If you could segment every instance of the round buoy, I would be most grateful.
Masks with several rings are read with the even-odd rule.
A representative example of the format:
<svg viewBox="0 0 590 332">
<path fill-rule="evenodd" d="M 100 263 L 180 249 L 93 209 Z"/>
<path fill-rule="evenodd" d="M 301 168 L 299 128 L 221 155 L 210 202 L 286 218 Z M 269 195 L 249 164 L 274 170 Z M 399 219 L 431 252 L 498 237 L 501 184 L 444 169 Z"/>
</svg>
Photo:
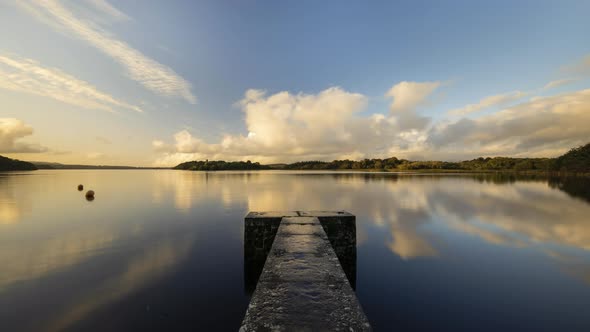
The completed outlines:
<svg viewBox="0 0 590 332">
<path fill-rule="evenodd" d="M 87 199 L 88 198 L 94 198 L 95 192 L 92 190 L 88 190 L 90 191 L 87 191 L 85 195 Z"/>
<path fill-rule="evenodd" d="M 78 187 L 78 191 L 82 191 L 84 187 L 82 184 L 79 184 Z"/>
</svg>

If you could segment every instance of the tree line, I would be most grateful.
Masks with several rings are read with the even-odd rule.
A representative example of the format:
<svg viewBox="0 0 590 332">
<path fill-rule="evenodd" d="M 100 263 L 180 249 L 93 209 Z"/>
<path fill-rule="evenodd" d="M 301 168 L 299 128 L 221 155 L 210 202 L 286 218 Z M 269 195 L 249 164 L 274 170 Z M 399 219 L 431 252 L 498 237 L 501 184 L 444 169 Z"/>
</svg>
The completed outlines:
<svg viewBox="0 0 590 332">
<path fill-rule="evenodd" d="M 271 169 L 271 167 L 266 165 L 262 165 L 258 162 L 254 162 L 254 163 L 249 160 L 245 162 L 243 161 L 225 162 L 227 161 L 212 161 L 206 160 L 204 161 L 191 161 L 182 163 L 173 168 L 175 169 L 201 171 L 233 170 L 260 170 Z"/>
<path fill-rule="evenodd" d="M 321 161 L 302 161 L 289 164 L 273 165 L 262 165 L 257 162 L 253 163 L 249 161 L 228 162 L 222 161 L 193 161 L 180 164 L 174 169 L 195 170 L 255 170 L 274 169 L 297 170 L 391 170 L 395 171 L 416 170 L 453 170 L 476 171 L 534 171 L 557 172 L 590 172 L 590 142 L 584 146 L 574 148 L 562 156 L 555 158 L 538 158 L 482 157 L 470 160 L 456 162 L 440 161 L 411 161 L 394 157 L 382 159 L 345 160 Z"/>
</svg>

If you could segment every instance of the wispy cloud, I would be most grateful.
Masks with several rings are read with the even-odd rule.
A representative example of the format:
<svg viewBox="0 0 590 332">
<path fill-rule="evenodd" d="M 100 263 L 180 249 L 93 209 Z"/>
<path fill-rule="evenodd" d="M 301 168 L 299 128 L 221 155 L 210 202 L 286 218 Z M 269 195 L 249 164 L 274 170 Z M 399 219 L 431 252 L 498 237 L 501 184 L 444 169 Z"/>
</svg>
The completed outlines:
<svg viewBox="0 0 590 332">
<path fill-rule="evenodd" d="M 90 19 L 83 19 L 57 1 L 51 0 L 30 0 L 18 4 L 38 19 L 73 37 L 83 40 L 116 61 L 125 68 L 129 77 L 143 85 L 147 89 L 159 95 L 171 97 L 181 97 L 191 103 L 196 103 L 196 98 L 191 91 L 191 84 L 170 68 L 148 57 L 132 47 L 125 42 L 114 37 L 113 34 L 101 28 Z M 100 7 L 101 11 L 106 12 L 110 15 L 121 17 L 123 14 L 105 1 L 93 1 L 94 5 Z"/>
<path fill-rule="evenodd" d="M 33 128 L 22 121 L 14 118 L 0 118 L 0 153 L 35 153 L 46 152 L 48 149 L 37 144 L 21 142 L 20 139 L 29 136 L 33 134 Z"/>
<path fill-rule="evenodd" d="M 91 4 L 97 9 L 108 15 L 114 19 L 120 21 L 127 21 L 131 19 L 130 17 L 113 6 L 105 0 L 86 0 Z"/>
<path fill-rule="evenodd" d="M 451 115 L 464 115 L 480 111 L 491 107 L 498 106 L 505 106 L 522 98 L 526 96 L 527 94 L 521 91 L 515 91 L 511 92 L 497 95 L 488 96 L 482 99 L 477 103 L 473 104 L 469 104 L 463 107 L 449 111 Z"/>
<path fill-rule="evenodd" d="M 123 108 L 133 110 L 138 112 L 142 112 L 141 108 L 118 100 L 106 93 L 99 90 L 87 82 L 76 78 L 56 68 L 45 67 L 36 61 L 31 59 L 12 57 L 4 55 L 0 55 L 0 88 L 52 98 L 65 103 L 89 109 L 97 109 L 111 112 L 116 108 Z"/>
<path fill-rule="evenodd" d="M 565 66 L 561 68 L 561 71 L 568 74 L 576 76 L 585 76 L 590 75 L 590 54 L 588 54 L 583 57 L 577 61 L 571 64 Z"/>
<path fill-rule="evenodd" d="M 546 84 L 543 89 L 546 90 L 547 90 L 561 86 L 567 85 L 576 81 L 578 80 L 576 79 L 569 78 L 567 79 L 561 79 L 552 81 Z"/>
<path fill-rule="evenodd" d="M 453 123 L 439 124 L 430 130 L 428 141 L 434 148 L 448 155 L 455 148 L 463 153 L 487 155 L 515 155 L 524 154 L 530 156 L 550 156 L 565 152 L 569 148 L 588 142 L 590 138 L 590 133 L 587 128 L 590 128 L 590 89 L 577 91 L 548 97 L 540 97 L 534 98 L 527 102 L 475 119 L 463 118 Z"/>
</svg>

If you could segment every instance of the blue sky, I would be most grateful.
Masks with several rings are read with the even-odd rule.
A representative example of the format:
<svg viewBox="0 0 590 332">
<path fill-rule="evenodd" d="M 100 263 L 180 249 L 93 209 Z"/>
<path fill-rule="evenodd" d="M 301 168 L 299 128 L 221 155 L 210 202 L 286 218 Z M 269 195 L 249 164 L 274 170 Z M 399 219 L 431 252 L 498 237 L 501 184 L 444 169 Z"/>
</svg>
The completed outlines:
<svg viewBox="0 0 590 332">
<path fill-rule="evenodd" d="M 104 0 L 64 1 L 4 1 L 0 1 L 0 96 L 0 153 L 21 159 L 84 163 L 168 165 L 191 159 L 251 159 L 266 162 L 299 160 L 396 156 L 419 159 L 463 159 L 481 155 L 552 156 L 590 140 L 589 128 L 590 28 L 590 1 L 392 1 L 374 2 L 310 1 L 285 2 L 267 1 L 120 1 L 110 3 Z M 49 69 L 54 75 L 40 74 L 40 69 Z"/>
</svg>

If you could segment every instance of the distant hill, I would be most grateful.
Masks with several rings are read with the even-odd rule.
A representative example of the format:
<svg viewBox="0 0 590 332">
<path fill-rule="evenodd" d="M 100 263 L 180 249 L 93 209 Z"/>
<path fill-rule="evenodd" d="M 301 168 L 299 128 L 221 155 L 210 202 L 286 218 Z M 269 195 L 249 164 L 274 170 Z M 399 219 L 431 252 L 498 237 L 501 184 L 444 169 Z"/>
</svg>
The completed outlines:
<svg viewBox="0 0 590 332">
<path fill-rule="evenodd" d="M 560 157 L 556 158 L 555 163 L 555 170 L 559 171 L 572 172 L 582 172 L 586 173 L 590 172 L 590 143 L 586 144 L 586 145 L 571 149 L 570 151 Z"/>
<path fill-rule="evenodd" d="M 39 169 L 162 169 L 159 167 L 145 167 L 123 166 L 101 165 L 87 165 L 69 164 L 65 164 L 49 162 L 40 162 L 34 161 L 30 163 L 35 165 Z"/>
<path fill-rule="evenodd" d="M 27 162 L 14 159 L 12 159 L 2 156 L 0 156 L 0 171 L 8 171 L 31 170 L 37 170 L 37 168 L 34 164 Z"/>
</svg>

